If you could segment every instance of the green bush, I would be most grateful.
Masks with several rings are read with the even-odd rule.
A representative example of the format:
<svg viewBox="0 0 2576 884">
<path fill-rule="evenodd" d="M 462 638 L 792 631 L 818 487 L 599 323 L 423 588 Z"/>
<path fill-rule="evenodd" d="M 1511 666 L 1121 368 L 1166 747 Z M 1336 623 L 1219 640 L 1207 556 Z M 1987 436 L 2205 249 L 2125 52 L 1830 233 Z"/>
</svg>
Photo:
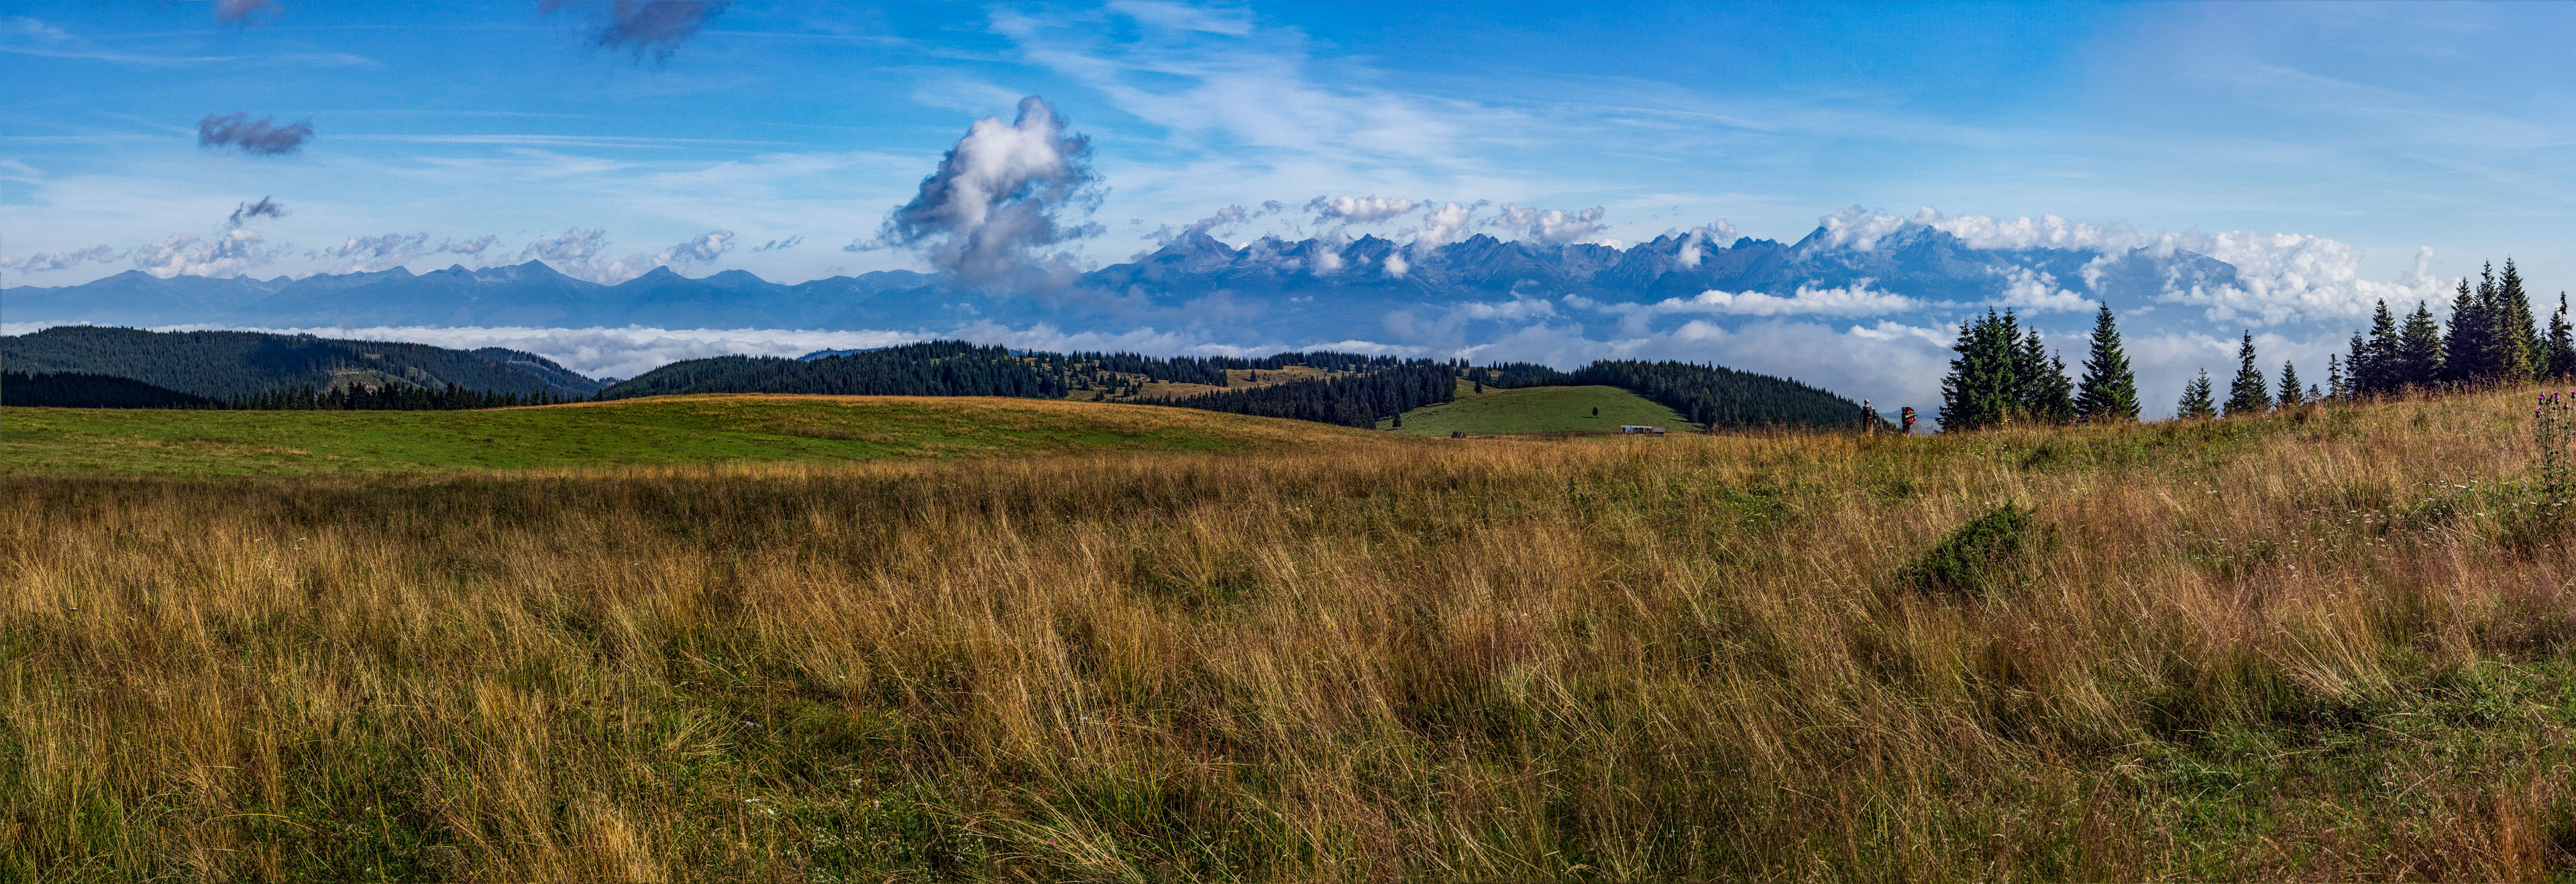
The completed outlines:
<svg viewBox="0 0 2576 884">
<path fill-rule="evenodd" d="M 2011 572 L 2038 549 L 2045 528 L 2035 517 L 2036 510 L 2007 503 L 1991 509 L 1953 530 L 1906 567 L 1905 582 L 1927 592 L 1983 595 L 1999 587 Z"/>
</svg>

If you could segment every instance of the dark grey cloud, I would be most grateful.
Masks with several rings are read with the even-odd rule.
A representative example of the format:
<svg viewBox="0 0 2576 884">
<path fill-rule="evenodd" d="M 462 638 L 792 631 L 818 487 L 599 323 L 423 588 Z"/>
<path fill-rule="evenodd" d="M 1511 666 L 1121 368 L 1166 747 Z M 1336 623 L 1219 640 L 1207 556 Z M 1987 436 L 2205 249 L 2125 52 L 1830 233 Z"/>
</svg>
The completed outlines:
<svg viewBox="0 0 2576 884">
<path fill-rule="evenodd" d="M 997 116 L 980 119 L 943 157 L 936 171 L 921 182 L 917 196 L 891 213 L 877 239 L 851 243 L 847 251 L 894 247 L 919 249 L 934 267 L 969 285 L 1000 291 L 1050 291 L 1066 287 L 1079 270 L 1076 258 L 1052 247 L 1101 233 L 1103 226 L 1086 220 L 1102 199 L 1101 177 L 1092 167 L 1088 137 L 1066 133 L 1067 122 L 1038 95 L 1021 99 L 1016 119 L 1007 123 Z"/>
<path fill-rule="evenodd" d="M 214 13 L 216 20 L 225 23 L 240 23 L 255 19 L 273 18 L 283 10 L 275 0 L 215 0 Z"/>
<path fill-rule="evenodd" d="M 541 0 L 540 9 L 545 12 L 585 12 L 590 20 L 589 39 L 593 44 L 607 49 L 628 52 L 638 59 L 667 60 L 679 46 L 694 36 L 710 19 L 724 11 L 731 4 L 722 0 L 616 0 L 612 2 L 578 2 L 574 0 Z"/>
<path fill-rule="evenodd" d="M 230 215 L 227 222 L 227 227 L 240 227 L 248 220 L 263 217 L 278 218 L 286 214 L 284 207 L 265 196 L 257 202 L 243 202 Z"/>
<path fill-rule="evenodd" d="M 771 240 L 753 248 L 749 251 L 757 252 L 780 251 L 794 248 L 803 241 L 803 237 L 799 235 L 792 235 L 784 239 Z"/>
<path fill-rule="evenodd" d="M 252 155 L 271 156 L 295 152 L 315 134 L 310 121 L 302 121 L 283 126 L 275 125 L 269 117 L 250 122 L 245 112 L 227 115 L 208 115 L 199 122 L 199 144 L 208 147 L 236 147 Z"/>
</svg>

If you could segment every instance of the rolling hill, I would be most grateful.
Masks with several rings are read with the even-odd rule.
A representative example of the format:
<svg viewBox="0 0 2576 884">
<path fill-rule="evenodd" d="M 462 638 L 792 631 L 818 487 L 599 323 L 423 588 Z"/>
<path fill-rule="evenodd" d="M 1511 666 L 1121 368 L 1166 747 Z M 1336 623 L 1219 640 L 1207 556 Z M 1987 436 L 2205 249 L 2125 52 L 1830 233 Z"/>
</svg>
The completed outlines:
<svg viewBox="0 0 2576 884">
<path fill-rule="evenodd" d="M 10 371 L 24 373 L 78 373 L 126 378 L 191 395 L 215 398 L 256 394 L 297 387 L 328 389 L 352 383 L 376 386 L 389 383 L 436 387 L 448 384 L 485 392 L 572 397 L 589 396 L 605 386 L 534 354 L 495 348 L 471 352 L 413 343 L 331 339 L 241 331 L 159 332 L 117 327 L 60 326 L 24 335 L 0 337 L 0 359 Z"/>
<path fill-rule="evenodd" d="M 1593 385 L 1492 390 L 1479 394 L 1464 391 L 1457 400 L 1405 411 L 1400 428 L 1392 421 L 1382 421 L 1379 426 L 1412 435 L 1447 436 L 1454 432 L 1478 435 L 1530 433 L 1615 431 L 1623 424 L 1663 426 L 1676 433 L 1699 429 L 1673 410 L 1620 387 Z"/>
<path fill-rule="evenodd" d="M 1274 450 L 1325 442 L 1343 445 L 1390 444 L 1387 435 L 1294 421 L 1140 405 L 975 397 L 672 396 L 608 402 L 472 411 L 151 411 L 31 408 L 7 408 L 0 443 L 0 470 L 11 476 L 84 475 L 332 475 L 501 470 L 575 471 L 607 467 L 729 463 L 837 462 L 1125 451 L 1192 452 Z"/>
</svg>

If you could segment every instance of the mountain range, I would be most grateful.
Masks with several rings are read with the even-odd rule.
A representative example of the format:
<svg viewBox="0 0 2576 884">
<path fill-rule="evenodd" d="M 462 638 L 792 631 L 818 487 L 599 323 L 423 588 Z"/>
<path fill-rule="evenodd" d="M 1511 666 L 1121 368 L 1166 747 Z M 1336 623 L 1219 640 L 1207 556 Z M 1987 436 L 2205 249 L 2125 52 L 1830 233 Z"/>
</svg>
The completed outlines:
<svg viewBox="0 0 2576 884">
<path fill-rule="evenodd" d="M 413 273 L 405 269 L 278 278 L 157 277 L 133 270 L 80 285 L 0 288 L 0 318 L 10 322 L 301 328 L 399 326 L 725 328 L 951 330 L 976 322 L 1045 323 L 1061 329 L 1194 328 L 1215 340 L 1399 338 L 1437 316 L 1459 323 L 1492 317 L 1496 305 L 1522 304 L 1522 315 L 1553 315 L 1567 303 L 1654 322 L 1685 314 L 1765 315 L 1800 312 L 1883 315 L 1993 303 L 2016 280 L 2045 279 L 2047 289 L 2115 303 L 2141 303 L 2172 289 L 2234 284 L 2236 267 L 2189 251 L 2104 253 L 2088 248 L 1981 249 L 1937 228 L 1917 224 L 1858 248 L 1837 243 L 1824 227 L 1796 243 L 1745 237 L 1723 245 L 1675 233 L 1630 246 L 1509 241 L 1481 235 L 1427 249 L 1369 235 L 1348 241 L 1259 239 L 1238 247 L 1195 232 L 1129 261 L 1079 275 L 1070 286 L 1042 295 L 996 295 L 955 288 L 942 276 L 897 270 L 782 285 L 736 269 L 694 279 L 664 268 L 608 286 L 568 276 L 541 262 Z M 1702 293 L 1762 293 L 1787 300 L 1805 289 L 1864 289 L 1880 297 L 1861 309 L 1775 300 L 1752 303 L 1709 302 Z"/>
</svg>

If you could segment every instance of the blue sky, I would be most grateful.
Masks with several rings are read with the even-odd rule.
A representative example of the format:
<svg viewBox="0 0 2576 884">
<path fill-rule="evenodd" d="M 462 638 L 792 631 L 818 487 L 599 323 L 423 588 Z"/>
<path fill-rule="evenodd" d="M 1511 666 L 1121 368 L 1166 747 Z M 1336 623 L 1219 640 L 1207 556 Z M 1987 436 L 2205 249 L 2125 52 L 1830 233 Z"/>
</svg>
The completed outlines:
<svg viewBox="0 0 2576 884">
<path fill-rule="evenodd" d="M 8 284 L 66 285 L 141 265 L 136 248 L 187 236 L 214 243 L 242 203 L 271 197 L 286 214 L 254 220 L 252 258 L 192 265 L 219 273 L 298 274 L 351 265 L 324 253 L 360 236 L 479 250 L 417 255 L 413 269 L 524 260 L 537 240 L 596 228 L 600 258 L 712 252 L 690 274 L 740 267 L 780 281 L 921 264 L 918 255 L 841 248 L 872 236 L 971 122 L 1041 94 L 1088 137 L 1107 188 L 1084 257 L 1113 263 L 1151 245 L 1153 231 L 1236 204 L 1366 195 L 1602 212 L 1600 237 L 1632 241 L 1723 219 L 1747 235 L 1795 240 L 1836 209 L 2075 219 L 2158 230 L 2293 232 L 2351 244 L 2366 278 L 2404 275 L 2428 246 L 2436 276 L 2511 254 L 2544 289 L 2576 270 L 2570 247 L 2572 7 L 2564 5 L 2024 4 L 1312 4 L 1244 6 L 733 3 L 661 59 L 594 44 L 596 5 L 276 2 L 227 23 L 210 3 L 0 3 L 0 255 L 119 254 L 7 279 Z M 269 157 L 198 144 L 201 118 L 237 112 L 314 128 L 298 151 Z M 1228 239 L 1301 232 L 1312 220 L 1289 210 L 1225 230 Z"/>
</svg>

